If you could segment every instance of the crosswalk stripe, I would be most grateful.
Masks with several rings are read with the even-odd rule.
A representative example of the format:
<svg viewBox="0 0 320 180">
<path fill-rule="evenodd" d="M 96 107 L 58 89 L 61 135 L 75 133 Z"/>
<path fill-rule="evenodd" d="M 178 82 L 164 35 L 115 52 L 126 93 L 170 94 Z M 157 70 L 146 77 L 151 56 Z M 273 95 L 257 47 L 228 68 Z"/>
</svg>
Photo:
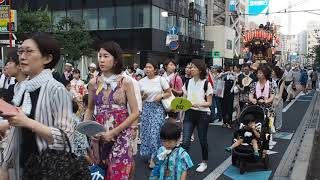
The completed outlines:
<svg viewBox="0 0 320 180">
<path fill-rule="evenodd" d="M 232 157 L 230 156 L 223 162 L 213 171 L 205 178 L 203 179 L 206 180 L 214 180 L 219 178 L 232 163 L 231 160 Z"/>
</svg>

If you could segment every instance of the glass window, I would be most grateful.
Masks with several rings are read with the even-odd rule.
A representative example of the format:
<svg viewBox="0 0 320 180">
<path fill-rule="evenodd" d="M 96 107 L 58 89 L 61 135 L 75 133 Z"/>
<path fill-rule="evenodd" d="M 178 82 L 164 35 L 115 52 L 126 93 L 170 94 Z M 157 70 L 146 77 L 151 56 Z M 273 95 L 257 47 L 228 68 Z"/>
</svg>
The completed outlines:
<svg viewBox="0 0 320 180">
<path fill-rule="evenodd" d="M 53 11 L 52 13 L 52 17 L 53 25 L 55 25 L 64 17 L 66 17 L 66 11 Z"/>
<path fill-rule="evenodd" d="M 116 13 L 117 21 L 117 28 L 132 28 L 132 19 L 131 21 L 132 14 L 132 7 L 130 6 L 120 6 L 116 8 L 118 9 L 116 11 L 117 15 Z"/>
<path fill-rule="evenodd" d="M 160 23 L 159 17 L 160 15 L 160 9 L 158 7 L 152 6 L 152 28 L 157 29 L 161 28 L 159 27 Z"/>
<path fill-rule="evenodd" d="M 169 30 L 167 29 L 173 26 L 176 26 L 176 16 L 174 15 L 170 16 L 169 14 L 168 21 L 168 25 L 166 30 Z"/>
<path fill-rule="evenodd" d="M 167 31 L 168 31 L 169 28 L 173 26 L 176 26 L 176 16 L 170 13 L 165 10 L 161 9 L 160 12 L 160 30 Z"/>
<path fill-rule="evenodd" d="M 82 10 L 68 10 L 67 12 L 67 16 L 78 22 L 81 22 L 82 18 Z"/>
<path fill-rule="evenodd" d="M 135 6 L 134 17 L 134 27 L 150 27 L 150 6 Z"/>
<path fill-rule="evenodd" d="M 177 7 L 177 11 L 178 13 L 186 16 L 187 14 L 188 16 L 188 4 L 189 4 L 188 0 L 178 0 Z"/>
<path fill-rule="evenodd" d="M 200 23 L 195 23 L 195 32 L 194 30 L 195 37 L 196 39 L 200 39 L 200 30 L 201 32 L 200 27 Z"/>
<path fill-rule="evenodd" d="M 233 50 L 232 49 L 232 41 L 231 40 L 227 40 L 227 49 Z"/>
<path fill-rule="evenodd" d="M 167 31 L 168 27 L 168 17 L 166 16 L 163 15 L 167 13 L 164 13 L 168 11 L 161 9 L 160 9 L 160 30 Z"/>
<path fill-rule="evenodd" d="M 193 28 L 195 27 L 193 21 L 188 19 L 187 22 L 188 20 L 188 30 L 187 28 L 188 32 L 187 36 L 192 37 L 193 37 L 194 32 L 193 34 Z"/>
<path fill-rule="evenodd" d="M 178 20 L 178 24 L 177 25 L 179 28 L 181 35 L 186 35 L 186 18 L 182 17 L 179 17 Z"/>
<path fill-rule="evenodd" d="M 85 22 L 86 29 L 91 30 L 97 30 L 98 28 L 98 13 L 97 9 L 84 9 L 83 12 L 83 19 Z"/>
<path fill-rule="evenodd" d="M 205 32 L 205 25 L 201 23 L 199 23 L 200 25 L 200 39 L 203 40 L 206 38 L 204 36 Z"/>
<path fill-rule="evenodd" d="M 105 8 L 100 8 L 99 11 L 99 29 L 101 30 L 114 29 L 114 16 L 115 18 L 114 12 L 114 8 L 112 7 L 107 7 Z"/>
</svg>

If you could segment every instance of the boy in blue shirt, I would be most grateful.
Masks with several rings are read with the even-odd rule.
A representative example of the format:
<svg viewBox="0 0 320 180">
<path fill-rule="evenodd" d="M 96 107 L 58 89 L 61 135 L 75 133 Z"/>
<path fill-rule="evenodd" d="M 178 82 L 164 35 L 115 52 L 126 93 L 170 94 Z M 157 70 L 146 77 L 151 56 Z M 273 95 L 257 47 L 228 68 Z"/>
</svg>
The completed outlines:
<svg viewBox="0 0 320 180">
<path fill-rule="evenodd" d="M 193 166 L 193 163 L 189 155 L 183 148 L 178 146 L 179 138 L 180 140 L 181 131 L 180 127 L 174 123 L 167 122 L 169 123 L 165 123 L 161 129 L 160 136 L 162 142 L 162 146 L 152 155 L 152 161 L 154 165 L 153 169 L 151 173 L 150 180 L 154 180 L 157 179 L 161 180 L 165 179 L 172 180 L 185 180 L 187 176 L 187 170 Z"/>
</svg>

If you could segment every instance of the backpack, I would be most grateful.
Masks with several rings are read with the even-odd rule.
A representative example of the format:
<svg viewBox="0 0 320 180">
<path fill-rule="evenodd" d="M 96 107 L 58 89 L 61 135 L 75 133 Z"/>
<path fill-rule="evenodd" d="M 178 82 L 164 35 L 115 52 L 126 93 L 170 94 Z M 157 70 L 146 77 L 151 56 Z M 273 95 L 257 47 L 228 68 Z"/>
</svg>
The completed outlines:
<svg viewBox="0 0 320 180">
<path fill-rule="evenodd" d="M 208 85 L 209 81 L 207 80 L 205 80 L 204 87 L 203 88 L 205 96 L 205 101 L 207 101 L 207 98 L 206 93 L 208 89 Z M 188 84 L 190 79 L 187 79 L 185 83 L 185 86 L 187 92 L 188 90 Z"/>
</svg>

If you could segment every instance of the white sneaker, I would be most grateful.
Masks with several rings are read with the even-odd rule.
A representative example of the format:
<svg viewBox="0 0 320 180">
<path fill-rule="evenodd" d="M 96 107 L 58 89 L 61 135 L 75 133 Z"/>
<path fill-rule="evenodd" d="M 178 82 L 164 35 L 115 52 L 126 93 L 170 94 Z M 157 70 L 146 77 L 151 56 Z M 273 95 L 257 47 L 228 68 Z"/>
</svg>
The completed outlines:
<svg viewBox="0 0 320 180">
<path fill-rule="evenodd" d="M 207 163 L 203 163 L 203 162 L 199 164 L 199 167 L 195 170 L 200 173 L 204 172 L 207 168 Z"/>
<path fill-rule="evenodd" d="M 278 143 L 274 141 L 269 141 L 269 145 L 272 146 L 276 145 Z"/>
</svg>

